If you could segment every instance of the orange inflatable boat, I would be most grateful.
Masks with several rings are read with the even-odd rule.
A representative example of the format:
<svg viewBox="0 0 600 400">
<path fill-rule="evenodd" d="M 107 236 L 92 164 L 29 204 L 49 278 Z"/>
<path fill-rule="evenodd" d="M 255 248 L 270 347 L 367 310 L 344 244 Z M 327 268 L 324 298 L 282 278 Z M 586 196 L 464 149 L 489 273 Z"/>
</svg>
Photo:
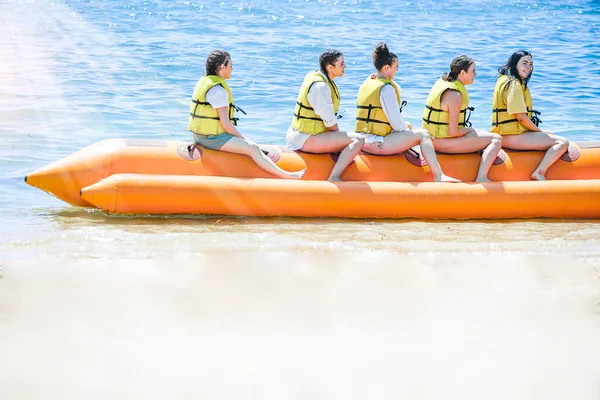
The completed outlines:
<svg viewBox="0 0 600 400">
<path fill-rule="evenodd" d="M 212 214 L 258 216 L 301 216 L 379 218 L 518 218 L 541 217 L 572 218 L 600 218 L 600 142 L 573 143 L 566 154 L 549 169 L 546 175 L 549 181 L 530 181 L 529 176 L 541 160 L 544 152 L 501 152 L 488 174 L 493 183 L 434 183 L 429 168 L 419 154 L 413 151 L 393 156 L 379 156 L 360 154 L 342 175 L 344 182 L 334 183 L 325 181 L 335 162 L 335 155 L 301 153 L 277 146 L 260 146 L 281 168 L 292 171 L 307 168 L 307 173 L 301 181 L 276 179 L 256 166 L 250 157 L 205 149 L 185 142 L 131 139 L 108 139 L 92 145 L 25 176 L 25 181 L 75 206 L 98 207 L 110 213 L 145 214 Z M 439 154 L 438 158 L 445 172 L 468 182 L 474 180 L 480 159 L 480 154 L 449 155 Z"/>
</svg>

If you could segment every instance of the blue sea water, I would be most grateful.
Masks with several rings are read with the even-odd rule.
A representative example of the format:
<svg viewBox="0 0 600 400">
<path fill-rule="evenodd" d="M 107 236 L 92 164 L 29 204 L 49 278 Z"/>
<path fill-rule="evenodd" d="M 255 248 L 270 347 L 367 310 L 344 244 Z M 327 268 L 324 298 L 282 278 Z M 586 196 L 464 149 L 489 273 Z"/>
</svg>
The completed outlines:
<svg viewBox="0 0 600 400">
<path fill-rule="evenodd" d="M 214 48 L 226 48 L 232 55 L 235 71 L 230 83 L 238 103 L 249 113 L 241 122 L 241 131 L 256 142 L 284 144 L 284 134 L 290 122 L 295 96 L 306 71 L 316 68 L 318 54 L 328 47 L 343 50 L 348 66 L 345 76 L 338 79 L 345 118 L 340 121 L 341 129 L 352 129 L 357 89 L 365 76 L 372 72 L 371 53 L 375 44 L 383 39 L 400 57 L 400 70 L 395 79 L 402 85 L 408 119 L 417 125 L 428 90 L 457 54 L 467 54 L 477 61 L 478 77 L 469 89 L 474 112 L 472 119 L 476 128 L 489 129 L 490 104 L 497 69 L 515 49 L 525 48 L 534 54 L 535 72 L 530 84 L 536 109 L 542 110 L 543 127 L 574 140 L 600 139 L 600 47 L 596 41 L 600 34 L 599 4 L 593 1 L 547 2 L 464 1 L 459 2 L 329 1 L 185 2 L 3 1 L 1 5 L 2 94 L 0 98 L 3 142 L 0 155 L 3 171 L 1 213 L 25 212 L 35 205 L 47 206 L 59 204 L 19 182 L 27 172 L 106 137 L 124 137 L 190 140 L 186 127 L 189 98 L 197 80 L 203 73 L 207 53 Z"/>
<path fill-rule="evenodd" d="M 5 138 L 1 151 L 2 168 L 9 171 L 2 179 L 3 191 L 2 212 L 49 203 L 45 195 L 31 190 L 18 181 L 29 171 L 106 137 L 127 137 L 190 140 L 186 129 L 189 98 L 197 80 L 203 73 L 207 53 L 214 48 L 226 48 L 232 55 L 235 71 L 230 83 L 238 103 L 249 113 L 242 121 L 241 130 L 250 138 L 261 143 L 284 144 L 284 133 L 289 125 L 297 90 L 306 72 L 316 67 L 318 54 L 328 47 L 343 51 L 349 68 L 339 82 L 345 118 L 340 121 L 341 129 L 352 129 L 358 86 L 372 70 L 371 53 L 375 44 L 383 39 L 400 57 L 400 69 L 396 79 L 402 85 L 408 119 L 417 124 L 429 89 L 456 54 L 468 54 L 477 61 L 478 77 L 469 90 L 475 111 L 472 117 L 475 128 L 489 129 L 490 104 L 497 69 L 515 49 L 525 48 L 534 54 L 535 72 L 530 84 L 536 109 L 542 110 L 543 127 L 577 141 L 600 139 L 600 47 L 596 41 L 600 34 L 599 4 L 593 1 L 549 2 L 510 2 L 485 0 L 459 2 L 417 1 L 413 2 L 329 1 L 185 2 L 3 1 L 1 7 L 2 23 L 2 133 Z M 34 200 L 13 202 L 14 197 Z"/>
<path fill-rule="evenodd" d="M 232 55 L 234 70 L 230 85 L 238 104 L 249 114 L 240 121 L 240 131 L 258 143 L 284 144 L 298 88 L 306 72 L 317 67 L 318 54 L 329 47 L 343 51 L 348 68 L 337 82 L 342 96 L 340 129 L 353 129 L 357 88 L 372 70 L 371 49 L 382 39 L 400 58 L 396 80 L 402 87 L 407 119 L 417 125 L 428 91 L 456 55 L 466 54 L 476 59 L 478 76 L 468 90 L 475 110 L 471 118 L 474 128 L 489 129 L 492 94 L 498 67 L 518 48 L 532 52 L 536 69 L 530 83 L 535 108 L 542 112 L 543 127 L 574 141 L 600 140 L 600 1 L 524 1 L 474 0 L 452 1 L 331 1 L 327 0 L 239 1 L 104 1 L 0 0 L 0 240 L 1 292 L 0 350 L 0 398 L 199 398 L 385 398 L 493 398 L 598 399 L 600 370 L 600 226 L 594 221 L 421 222 L 278 219 L 157 219 L 108 217 L 102 213 L 74 208 L 22 182 L 29 172 L 107 137 L 190 140 L 187 124 L 190 97 L 210 49 L 225 48 Z M 144 375 L 155 381 L 156 391 L 141 380 Z"/>
</svg>

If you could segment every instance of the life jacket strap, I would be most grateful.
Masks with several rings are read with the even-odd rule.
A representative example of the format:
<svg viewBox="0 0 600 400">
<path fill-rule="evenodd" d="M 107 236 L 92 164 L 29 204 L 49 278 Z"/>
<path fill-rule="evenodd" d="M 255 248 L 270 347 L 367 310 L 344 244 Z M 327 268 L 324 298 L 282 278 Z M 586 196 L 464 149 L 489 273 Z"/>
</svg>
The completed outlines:
<svg viewBox="0 0 600 400">
<path fill-rule="evenodd" d="M 212 105 L 208 102 L 202 102 L 196 99 L 192 99 L 192 102 L 196 105 L 193 112 L 190 113 L 191 118 L 204 119 L 220 120 L 220 117 L 213 117 L 203 116 L 196 114 L 198 106 L 202 105 L 204 106 L 208 106 Z M 240 119 L 233 116 L 234 112 L 241 112 L 245 115 L 248 115 L 244 110 L 232 103 L 229 103 L 229 118 L 233 125 L 237 126 L 237 123 Z"/>
<path fill-rule="evenodd" d="M 499 116 L 497 115 L 501 112 L 507 112 L 507 108 L 499 109 L 501 108 L 496 108 L 491 111 L 495 114 L 496 121 L 492 123 L 492 126 L 498 126 L 504 124 L 512 123 L 515 122 L 519 122 L 517 118 L 507 120 L 499 121 Z M 542 121 L 538 116 L 542 114 L 539 111 L 527 108 L 527 112 L 532 114 L 530 118 L 537 128 Z"/>
<path fill-rule="evenodd" d="M 205 119 L 220 120 L 220 118 L 219 117 L 215 117 L 203 116 L 192 113 L 190 113 L 190 116 L 194 118 L 201 119 Z"/>
<path fill-rule="evenodd" d="M 357 122 L 358 121 L 363 121 L 367 123 L 372 123 L 370 122 L 383 124 L 390 125 L 389 122 L 378 120 L 371 118 L 371 111 L 374 109 L 382 109 L 382 107 L 369 104 L 368 106 L 358 105 L 357 104 L 357 109 L 367 109 L 367 116 L 366 118 L 356 117 Z"/>
<path fill-rule="evenodd" d="M 294 113 L 294 117 L 298 119 L 307 119 L 321 121 L 321 119 L 319 118 L 312 117 L 308 117 L 301 115 L 302 109 L 311 110 L 309 111 L 314 111 L 314 108 L 304 105 L 302 102 L 298 101 L 296 102 L 297 108 L 297 112 Z"/>
</svg>

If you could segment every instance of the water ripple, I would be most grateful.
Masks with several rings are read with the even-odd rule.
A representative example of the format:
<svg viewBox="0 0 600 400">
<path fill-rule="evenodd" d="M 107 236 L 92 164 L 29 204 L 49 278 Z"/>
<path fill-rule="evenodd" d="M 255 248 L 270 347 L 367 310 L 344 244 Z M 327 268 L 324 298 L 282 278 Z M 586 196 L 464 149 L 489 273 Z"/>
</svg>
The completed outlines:
<svg viewBox="0 0 600 400">
<path fill-rule="evenodd" d="M 234 71 L 230 84 L 240 105 L 248 112 L 239 128 L 250 138 L 260 142 L 284 144 L 284 133 L 290 122 L 297 90 L 307 70 L 316 69 L 318 54 L 326 48 L 337 48 L 344 52 L 348 66 L 345 76 L 337 80 L 342 95 L 341 108 L 346 111 L 340 122 L 341 129 L 353 129 L 356 93 L 362 80 L 373 71 L 371 54 L 374 44 L 384 39 L 401 60 L 396 80 L 402 85 L 407 119 L 418 125 L 424 101 L 433 82 L 446 70 L 451 59 L 462 52 L 476 59 L 479 75 L 469 90 L 472 104 L 477 108 L 471 117 L 475 127 L 488 129 L 492 94 L 498 68 L 515 49 L 525 48 L 534 54 L 536 71 L 530 83 L 536 108 L 543 112 L 544 127 L 575 140 L 600 140 L 600 47 L 596 44 L 600 33 L 600 5 L 595 1 L 549 1 L 537 2 L 487 0 L 445 1 L 423 0 L 398 3 L 391 0 L 369 1 L 288 0 L 283 2 L 265 0 L 205 2 L 190 1 L 60 2 L 45 0 L 35 2 L 16 1 L 0 3 L 0 111 L 2 115 L 0 165 L 14 179 L 89 144 L 108 137 L 126 137 L 188 140 L 187 123 L 189 98 L 198 78 L 204 74 L 205 55 L 213 48 L 225 48 L 233 55 Z M 18 181 L 2 181 L 2 189 L 18 198 L 31 198 L 31 203 L 53 206 L 56 201 Z M 23 205 L 6 201 L 3 207 L 18 209 Z M 373 10 L 381 12 L 375 22 Z"/>
</svg>

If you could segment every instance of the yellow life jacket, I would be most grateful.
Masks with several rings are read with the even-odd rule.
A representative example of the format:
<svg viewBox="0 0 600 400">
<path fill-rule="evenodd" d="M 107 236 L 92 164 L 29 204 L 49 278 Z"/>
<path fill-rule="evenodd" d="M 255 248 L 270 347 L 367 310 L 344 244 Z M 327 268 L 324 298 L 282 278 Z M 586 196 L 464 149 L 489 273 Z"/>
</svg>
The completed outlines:
<svg viewBox="0 0 600 400">
<path fill-rule="evenodd" d="M 466 89 L 462 83 L 458 80 L 450 82 L 440 78 L 433 86 L 427 98 L 422 120 L 422 128 L 426 129 L 433 137 L 444 138 L 450 137 L 448 131 L 449 113 L 441 109 L 441 97 L 446 90 L 454 90 L 458 91 L 462 94 L 462 98 L 458 126 L 459 128 L 472 126 L 469 122 L 470 112 L 475 109 L 469 106 L 469 97 Z"/>
<path fill-rule="evenodd" d="M 320 82 L 324 82 L 328 84 L 331 90 L 333 103 L 334 113 L 337 113 L 340 103 L 340 96 L 336 84 L 332 81 L 325 78 L 317 71 L 311 71 L 306 75 L 299 91 L 297 101 L 291 126 L 295 129 L 306 134 L 315 135 L 327 130 L 320 116 L 315 113 L 308 100 L 308 93 L 313 84 Z"/>
<path fill-rule="evenodd" d="M 505 75 L 500 75 L 496 83 L 493 96 L 492 111 L 492 127 L 491 131 L 503 135 L 519 134 L 531 130 L 519 122 L 515 117 L 507 112 L 506 93 L 510 85 L 515 84 L 522 86 L 528 116 L 537 127 L 541 121 L 538 117 L 540 113 L 532 109 L 532 99 L 529 89 L 518 80 Z"/>
<path fill-rule="evenodd" d="M 195 133 L 206 135 L 216 135 L 226 132 L 221 123 L 217 112 L 206 99 L 206 94 L 208 90 L 217 85 L 221 85 L 227 92 L 229 97 L 229 119 L 236 126 L 238 119 L 233 116 L 235 110 L 242 110 L 234 105 L 234 101 L 232 93 L 229 87 L 223 78 L 215 75 L 206 75 L 199 79 L 194 91 L 190 108 L 190 115 L 188 125 L 188 129 Z"/>
<path fill-rule="evenodd" d="M 402 103 L 400 96 L 400 90 L 395 82 L 382 78 L 378 78 L 374 79 L 369 76 L 363 83 L 359 89 L 357 103 L 357 113 L 355 131 L 373 134 L 381 136 L 386 136 L 392 131 L 392 127 L 389 122 L 382 107 L 380 99 L 380 94 L 383 87 L 389 84 L 394 88 L 399 105 L 402 104 L 400 108 L 401 113 L 402 107 L 406 102 Z"/>
</svg>

